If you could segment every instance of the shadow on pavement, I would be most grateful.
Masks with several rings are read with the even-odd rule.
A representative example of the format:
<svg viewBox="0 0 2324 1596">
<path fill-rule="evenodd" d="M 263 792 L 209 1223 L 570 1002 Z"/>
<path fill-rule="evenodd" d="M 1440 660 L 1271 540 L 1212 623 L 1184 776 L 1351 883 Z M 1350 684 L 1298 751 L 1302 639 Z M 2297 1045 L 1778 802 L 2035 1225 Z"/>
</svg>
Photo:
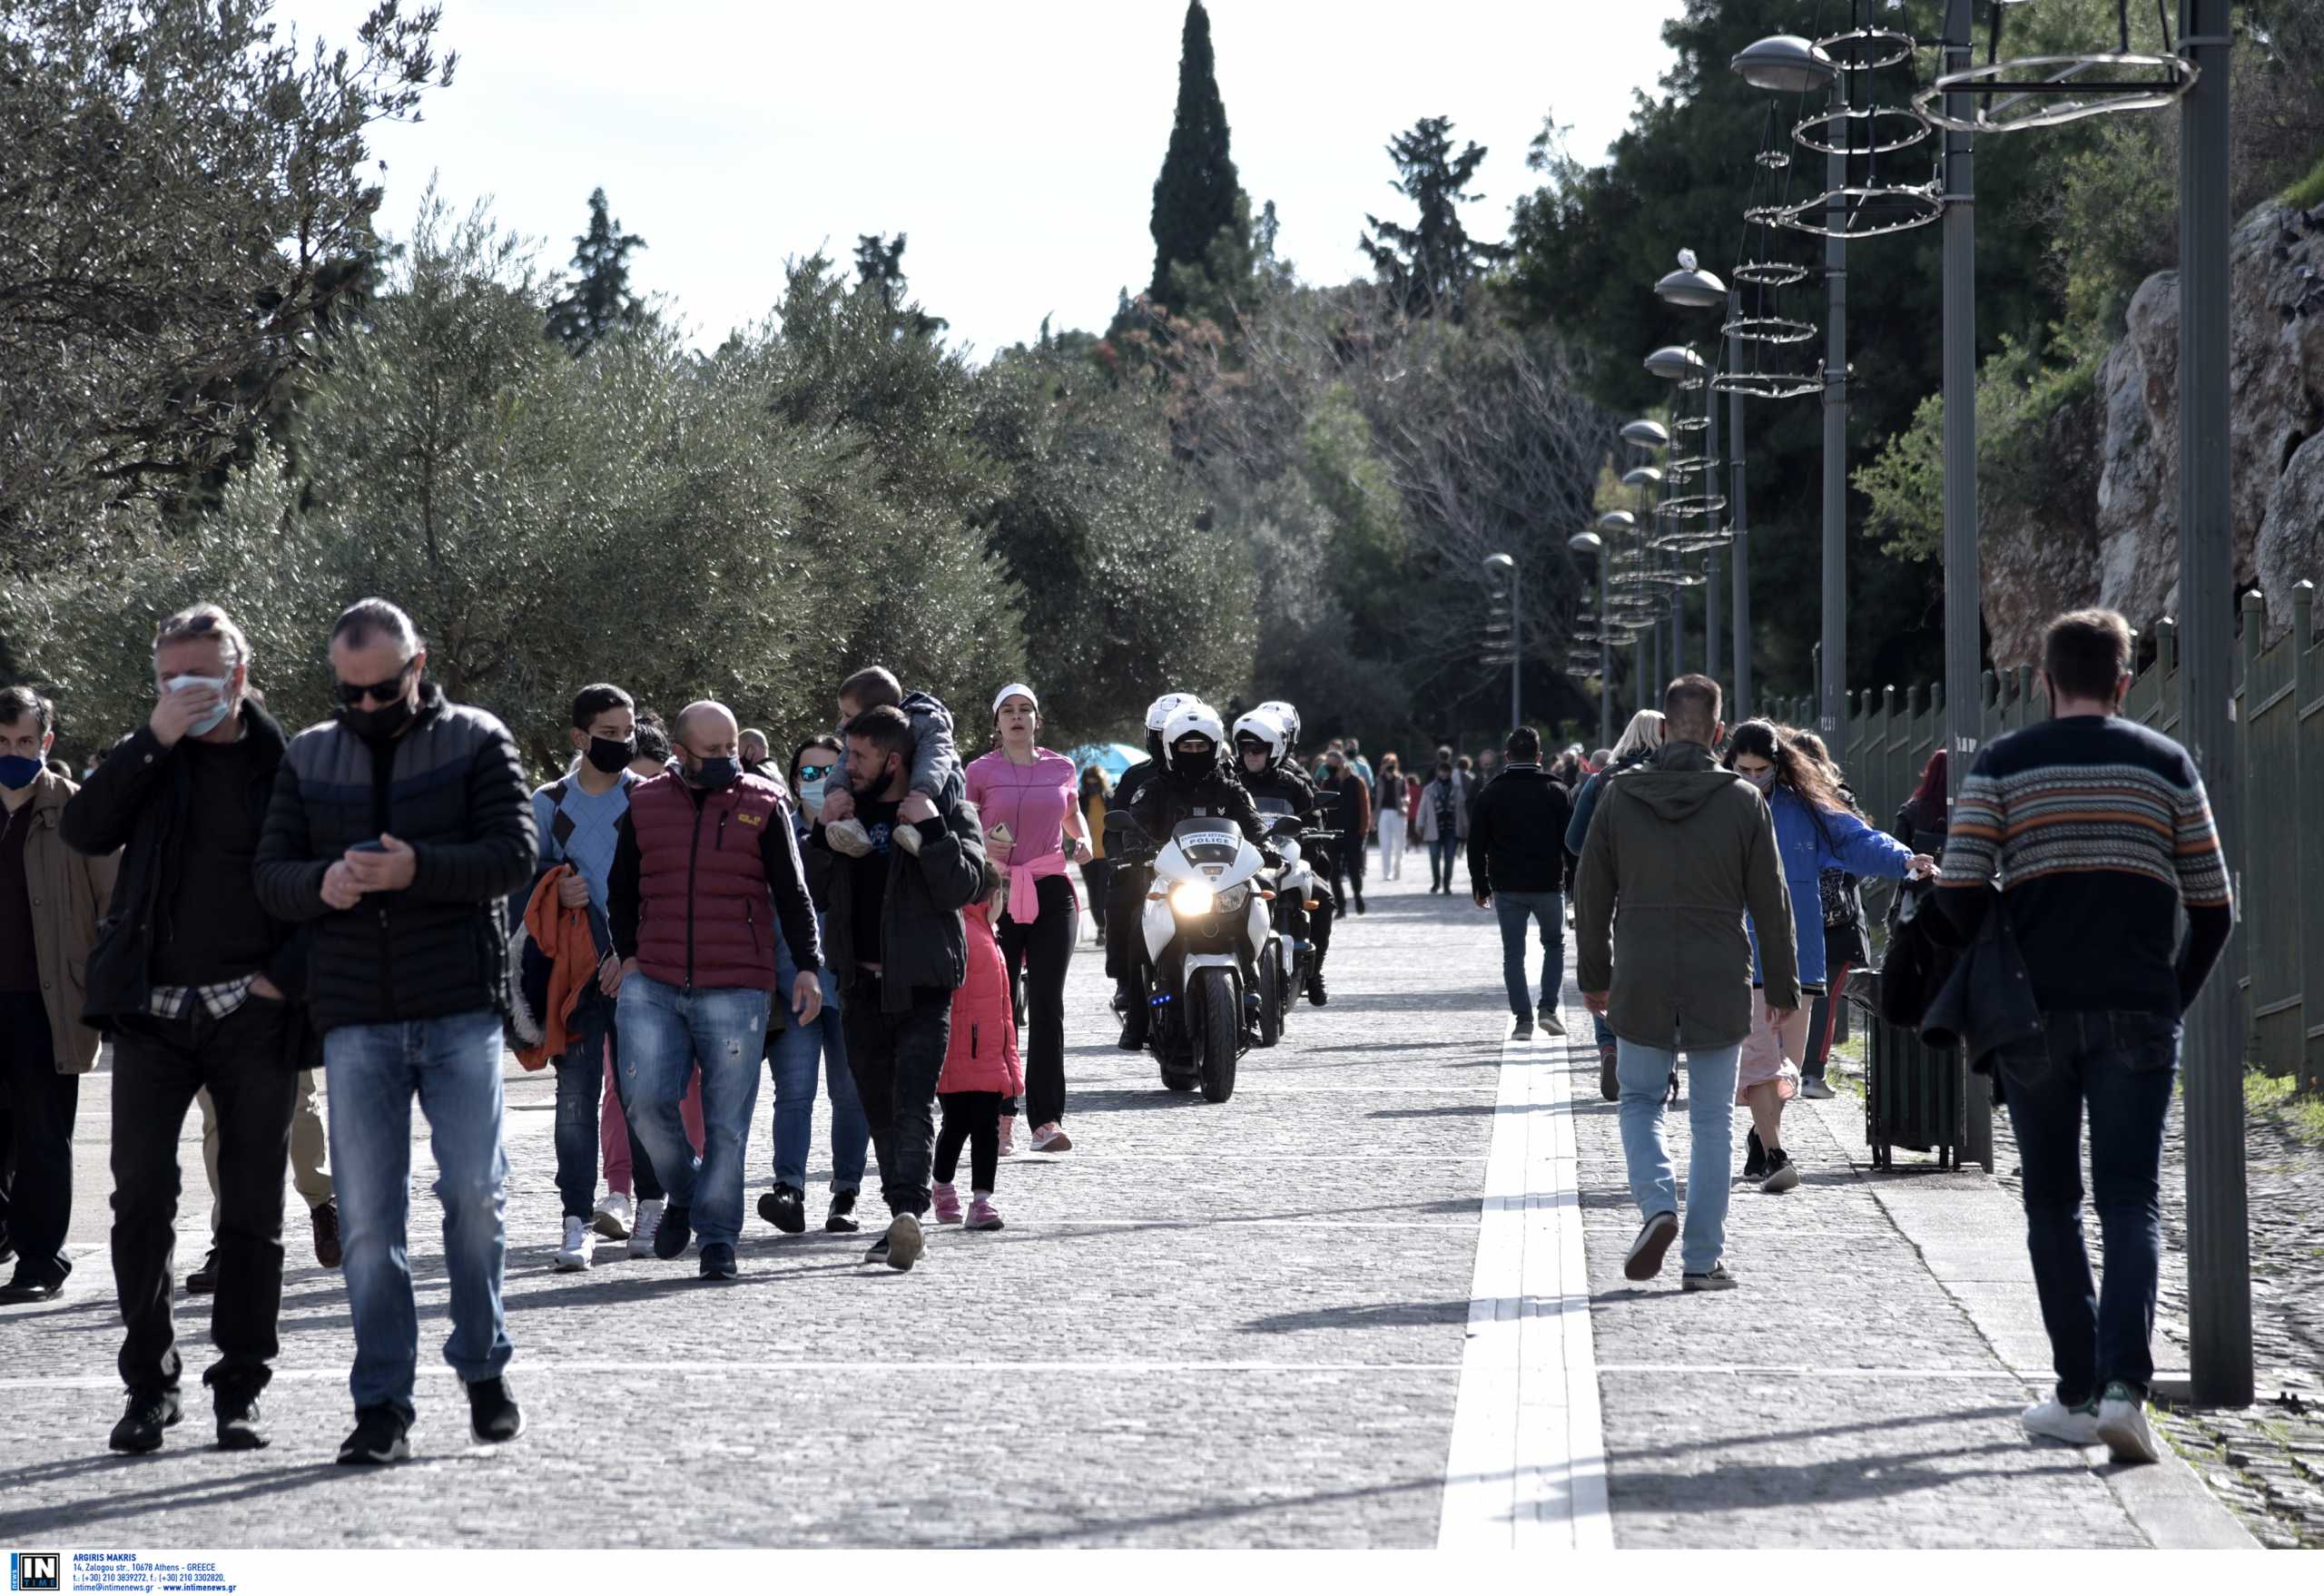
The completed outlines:
<svg viewBox="0 0 2324 1596">
<path fill-rule="evenodd" d="M 194 1480 L 143 1491 L 112 1491 L 103 1495 L 0 1515 L 0 1540 L 20 1542 L 33 1537 L 151 1513 L 251 1501 L 318 1485 L 335 1479 L 350 1485 L 360 1483 L 363 1472 L 329 1463 L 301 1465 L 257 1476 L 244 1475 L 231 1481 Z M 94 1464 L 118 1463 L 122 1469 L 134 1470 L 151 1460 L 106 1456 L 84 1461 Z"/>
</svg>

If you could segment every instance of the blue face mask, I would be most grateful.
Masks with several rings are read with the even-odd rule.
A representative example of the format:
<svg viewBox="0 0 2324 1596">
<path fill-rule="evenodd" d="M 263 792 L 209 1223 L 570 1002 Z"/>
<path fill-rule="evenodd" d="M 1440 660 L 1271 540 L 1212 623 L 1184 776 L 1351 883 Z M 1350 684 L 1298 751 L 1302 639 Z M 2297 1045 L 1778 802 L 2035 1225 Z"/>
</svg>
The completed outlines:
<svg viewBox="0 0 2324 1596">
<path fill-rule="evenodd" d="M 827 772 L 819 771 L 812 776 L 803 775 L 799 786 L 801 803 L 809 814 L 819 814 L 822 809 L 828 779 Z"/>
<path fill-rule="evenodd" d="M 44 768 L 43 762 L 35 758 L 18 755 L 0 757 L 0 786 L 11 790 L 19 790 L 27 786 L 40 775 Z"/>
<path fill-rule="evenodd" d="M 172 692 L 207 688 L 221 695 L 221 703 L 202 718 L 190 724 L 185 734 L 196 738 L 202 737 L 220 724 L 232 707 L 224 696 L 231 679 L 197 676 L 180 676 L 172 679 L 167 685 L 167 690 Z"/>
</svg>

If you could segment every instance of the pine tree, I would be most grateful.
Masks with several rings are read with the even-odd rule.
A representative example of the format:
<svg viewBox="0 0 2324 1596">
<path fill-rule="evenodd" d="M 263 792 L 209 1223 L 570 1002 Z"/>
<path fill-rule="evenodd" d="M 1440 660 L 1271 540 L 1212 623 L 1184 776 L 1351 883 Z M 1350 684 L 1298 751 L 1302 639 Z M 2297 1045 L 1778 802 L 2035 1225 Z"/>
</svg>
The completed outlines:
<svg viewBox="0 0 2324 1596">
<path fill-rule="evenodd" d="M 610 332 L 642 320 L 646 313 L 643 301 L 629 291 L 628 256 L 648 246 L 642 237 L 620 232 L 618 222 L 610 218 L 606 192 L 601 187 L 591 193 L 588 232 L 576 238 L 576 250 L 571 263 L 579 276 L 549 307 L 547 333 L 577 357 Z"/>
<path fill-rule="evenodd" d="M 877 296 L 886 314 L 899 330 L 924 340 L 941 332 L 950 326 L 945 319 L 930 316 L 907 301 L 909 280 L 901 264 L 909 235 L 900 232 L 890 244 L 881 234 L 860 235 L 854 254 L 859 291 Z"/>
<path fill-rule="evenodd" d="M 1366 215 L 1371 232 L 1360 237 L 1360 245 L 1406 314 L 1415 316 L 1443 314 L 1457 323 L 1468 286 L 1488 268 L 1509 258 L 1509 247 L 1478 242 L 1466 233 L 1458 207 L 1483 197 L 1468 192 L 1468 185 L 1488 151 L 1472 141 L 1456 156 L 1452 148 L 1450 117 L 1422 118 L 1410 132 L 1397 135 L 1386 149 L 1401 175 L 1391 186 L 1415 204 L 1419 212 L 1416 223 L 1409 227 Z"/>
<path fill-rule="evenodd" d="M 1204 267 L 1218 233 L 1237 227 L 1238 177 L 1230 153 L 1230 132 L 1216 84 L 1208 16 L 1200 0 L 1191 0 L 1184 24 L 1177 108 L 1167 153 L 1154 186 L 1151 230 L 1157 251 L 1149 296 L 1158 302 L 1173 303 L 1172 266 Z"/>
</svg>

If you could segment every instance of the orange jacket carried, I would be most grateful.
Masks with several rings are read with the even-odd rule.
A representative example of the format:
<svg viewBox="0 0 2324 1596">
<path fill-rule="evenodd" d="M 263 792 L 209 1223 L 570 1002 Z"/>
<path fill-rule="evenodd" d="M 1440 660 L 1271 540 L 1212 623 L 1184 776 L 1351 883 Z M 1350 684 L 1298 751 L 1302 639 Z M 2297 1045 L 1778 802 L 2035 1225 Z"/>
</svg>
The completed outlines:
<svg viewBox="0 0 2324 1596">
<path fill-rule="evenodd" d="M 546 1003 L 540 1014 L 541 1038 L 537 1044 L 520 1045 L 515 1049 L 522 1066 L 530 1071 L 542 1069 L 566 1051 L 573 1039 L 566 1028 L 580 999 L 596 980 L 600 957 L 592 935 L 587 908 L 563 906 L 557 890 L 562 880 L 576 873 L 570 865 L 560 864 L 546 872 L 536 884 L 524 915 L 524 931 L 551 963 Z"/>
</svg>

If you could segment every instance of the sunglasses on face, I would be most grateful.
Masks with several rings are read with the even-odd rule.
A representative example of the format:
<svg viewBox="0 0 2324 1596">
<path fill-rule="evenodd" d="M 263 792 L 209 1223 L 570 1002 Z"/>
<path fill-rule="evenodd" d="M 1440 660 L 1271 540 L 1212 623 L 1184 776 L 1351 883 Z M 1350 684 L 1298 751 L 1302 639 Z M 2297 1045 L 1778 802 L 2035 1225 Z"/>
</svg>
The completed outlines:
<svg viewBox="0 0 2324 1596">
<path fill-rule="evenodd" d="M 393 676 L 380 683 L 362 685 L 341 682 L 336 684 L 336 692 L 340 702 L 350 706 L 359 705 L 367 696 L 384 704 L 400 695 L 403 682 L 412 669 L 412 662 L 407 661 Z"/>
<path fill-rule="evenodd" d="M 835 767 L 832 764 L 803 764 L 799 768 L 800 780 L 804 781 L 812 781 L 827 778 Z"/>
</svg>

